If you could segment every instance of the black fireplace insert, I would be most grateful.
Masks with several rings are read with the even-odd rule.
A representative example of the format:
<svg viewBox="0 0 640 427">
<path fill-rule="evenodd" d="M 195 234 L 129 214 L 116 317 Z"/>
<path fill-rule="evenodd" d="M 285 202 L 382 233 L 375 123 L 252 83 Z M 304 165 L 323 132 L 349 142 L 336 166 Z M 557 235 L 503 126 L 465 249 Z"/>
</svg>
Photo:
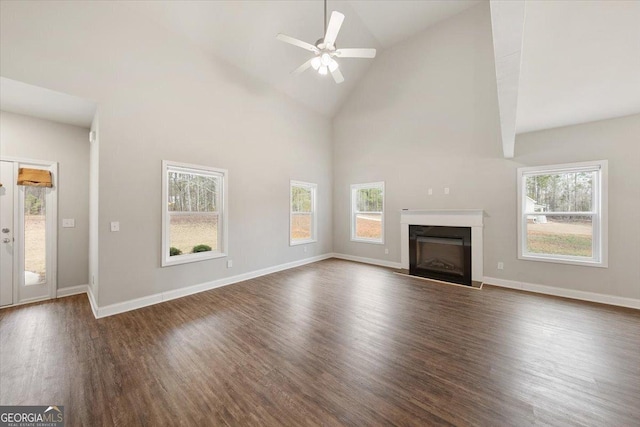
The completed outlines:
<svg viewBox="0 0 640 427">
<path fill-rule="evenodd" d="M 471 273 L 471 227 L 463 227 L 431 226 L 409 225 L 409 240 L 410 274 L 418 276 L 471 286 L 472 282 Z"/>
</svg>

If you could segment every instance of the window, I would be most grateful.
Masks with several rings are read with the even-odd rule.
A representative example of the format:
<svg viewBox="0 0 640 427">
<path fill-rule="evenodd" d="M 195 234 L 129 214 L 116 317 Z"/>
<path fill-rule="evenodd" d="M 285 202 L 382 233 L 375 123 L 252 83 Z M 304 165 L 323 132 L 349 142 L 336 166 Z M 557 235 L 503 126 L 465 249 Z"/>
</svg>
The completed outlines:
<svg viewBox="0 0 640 427">
<path fill-rule="evenodd" d="M 357 184 L 351 185 L 351 240 L 354 241 L 380 244 L 384 243 L 384 182 L 377 183 Z"/>
<path fill-rule="evenodd" d="M 518 255 L 520 259 L 561 263 L 607 267 L 607 161 L 602 161 L 589 162 L 551 166 L 518 168 Z"/>
<path fill-rule="evenodd" d="M 162 266 L 166 266 L 222 257 L 226 256 L 227 234 L 227 184 L 228 174 L 226 170 L 222 169 L 163 161 L 163 205 Z"/>
<path fill-rule="evenodd" d="M 312 183 L 308 183 L 296 181 L 291 181 L 290 186 L 290 245 L 294 245 L 315 242 L 317 241 L 316 234 L 316 195 L 317 185 Z"/>
<path fill-rule="evenodd" d="M 30 186 L 25 186 L 22 194 L 24 198 L 24 215 L 23 219 L 24 229 L 24 266 L 25 286 L 37 285 L 46 283 L 47 275 L 46 267 L 47 261 L 47 233 L 46 226 L 47 196 L 48 187 Z"/>
</svg>

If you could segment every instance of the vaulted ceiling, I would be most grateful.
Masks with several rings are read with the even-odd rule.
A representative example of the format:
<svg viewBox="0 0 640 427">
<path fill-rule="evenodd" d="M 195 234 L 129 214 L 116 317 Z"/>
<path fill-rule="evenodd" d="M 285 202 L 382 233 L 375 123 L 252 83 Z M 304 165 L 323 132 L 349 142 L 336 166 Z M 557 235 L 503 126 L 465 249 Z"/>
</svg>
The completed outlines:
<svg viewBox="0 0 640 427">
<path fill-rule="evenodd" d="M 419 34 L 429 27 L 479 4 L 490 4 L 504 157 L 514 157 L 515 134 L 640 113 L 640 1 L 614 0 L 581 1 L 577 0 L 534 1 L 494 0 L 329 0 L 327 9 L 341 11 L 346 17 L 337 41 L 338 47 L 375 47 L 379 53 Z M 338 85 L 329 77 L 309 71 L 294 77 L 290 73 L 310 57 L 308 51 L 277 41 L 275 35 L 280 32 L 313 43 L 323 35 L 323 4 L 322 0 L 298 1 L 219 0 L 215 1 L 127 1 L 119 3 L 144 19 L 151 19 L 179 37 L 186 38 L 212 56 L 232 64 L 245 73 L 269 84 L 304 105 L 328 117 L 333 117 L 375 60 L 345 59 L 339 63 L 346 82 Z M 18 82 L 2 81 L 2 109 L 21 112 L 25 103 L 33 104 L 31 95 L 23 96 Z M 61 105 L 57 100 L 50 105 Z"/>
<path fill-rule="evenodd" d="M 149 17 L 178 35 L 185 36 L 201 48 L 275 87 L 310 108 L 327 116 L 333 116 L 372 63 L 366 59 L 346 59 L 339 63 L 346 82 L 338 85 L 330 78 L 325 78 L 309 71 L 294 77 L 291 72 L 311 57 L 308 51 L 275 40 L 276 33 L 283 33 L 313 44 L 323 36 L 324 6 L 322 0 L 304 1 L 277 1 L 234 0 L 230 1 L 146 1 L 124 2 L 130 8 Z M 468 8 L 477 5 L 481 1 L 419 0 L 360 0 L 348 1 L 328 0 L 328 13 L 334 10 L 344 13 L 345 19 L 336 42 L 339 48 L 359 47 L 384 49 Z"/>
<path fill-rule="evenodd" d="M 589 122 L 640 113 L 640 1 L 526 1 L 490 0 L 497 84 L 504 157 L 514 157 L 516 134 Z"/>
<path fill-rule="evenodd" d="M 527 1 L 526 5 L 516 132 L 520 133 L 640 113 L 640 1 Z"/>
<path fill-rule="evenodd" d="M 490 0 L 502 131 L 505 156 L 512 157 L 516 133 L 587 122 L 640 112 L 640 1 L 611 0 L 589 1 L 568 0 L 540 1 Z M 331 78 L 309 71 L 294 77 L 290 73 L 309 58 L 309 52 L 277 41 L 274 36 L 280 32 L 313 43 L 323 35 L 323 1 L 274 1 L 234 0 L 230 1 L 143 1 L 123 2 L 131 9 L 150 18 L 178 35 L 186 37 L 201 48 L 275 87 L 301 103 L 331 118 L 375 60 L 345 59 L 339 64 L 346 81 L 338 86 Z M 337 41 L 338 47 L 373 47 L 383 51 L 441 21 L 488 0 L 329 0 L 327 9 L 341 11 L 346 17 Z"/>
</svg>

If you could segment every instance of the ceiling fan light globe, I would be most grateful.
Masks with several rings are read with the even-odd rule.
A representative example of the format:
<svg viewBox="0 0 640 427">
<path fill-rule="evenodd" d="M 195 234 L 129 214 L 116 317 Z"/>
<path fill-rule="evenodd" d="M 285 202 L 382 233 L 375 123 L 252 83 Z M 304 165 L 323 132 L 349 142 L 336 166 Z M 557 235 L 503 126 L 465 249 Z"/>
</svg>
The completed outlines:
<svg viewBox="0 0 640 427">
<path fill-rule="evenodd" d="M 327 75 L 328 71 L 327 66 L 322 65 L 318 70 L 319 74 L 322 75 Z"/>
<path fill-rule="evenodd" d="M 320 57 L 314 57 L 311 62 L 311 66 L 316 70 L 318 70 L 322 64 L 321 59 Z"/>
<path fill-rule="evenodd" d="M 321 56 L 322 65 L 326 66 L 330 65 L 332 59 L 330 55 L 327 53 L 323 53 Z"/>
</svg>

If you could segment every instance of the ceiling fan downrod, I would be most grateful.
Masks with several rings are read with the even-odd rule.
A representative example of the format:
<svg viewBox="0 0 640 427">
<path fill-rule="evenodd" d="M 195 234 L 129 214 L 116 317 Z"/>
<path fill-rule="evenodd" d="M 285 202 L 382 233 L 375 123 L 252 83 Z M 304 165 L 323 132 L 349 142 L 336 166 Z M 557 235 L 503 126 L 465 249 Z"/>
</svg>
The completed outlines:
<svg viewBox="0 0 640 427">
<path fill-rule="evenodd" d="M 326 34 L 327 24 L 327 0 L 324 0 L 324 22 L 323 35 Z"/>
</svg>

